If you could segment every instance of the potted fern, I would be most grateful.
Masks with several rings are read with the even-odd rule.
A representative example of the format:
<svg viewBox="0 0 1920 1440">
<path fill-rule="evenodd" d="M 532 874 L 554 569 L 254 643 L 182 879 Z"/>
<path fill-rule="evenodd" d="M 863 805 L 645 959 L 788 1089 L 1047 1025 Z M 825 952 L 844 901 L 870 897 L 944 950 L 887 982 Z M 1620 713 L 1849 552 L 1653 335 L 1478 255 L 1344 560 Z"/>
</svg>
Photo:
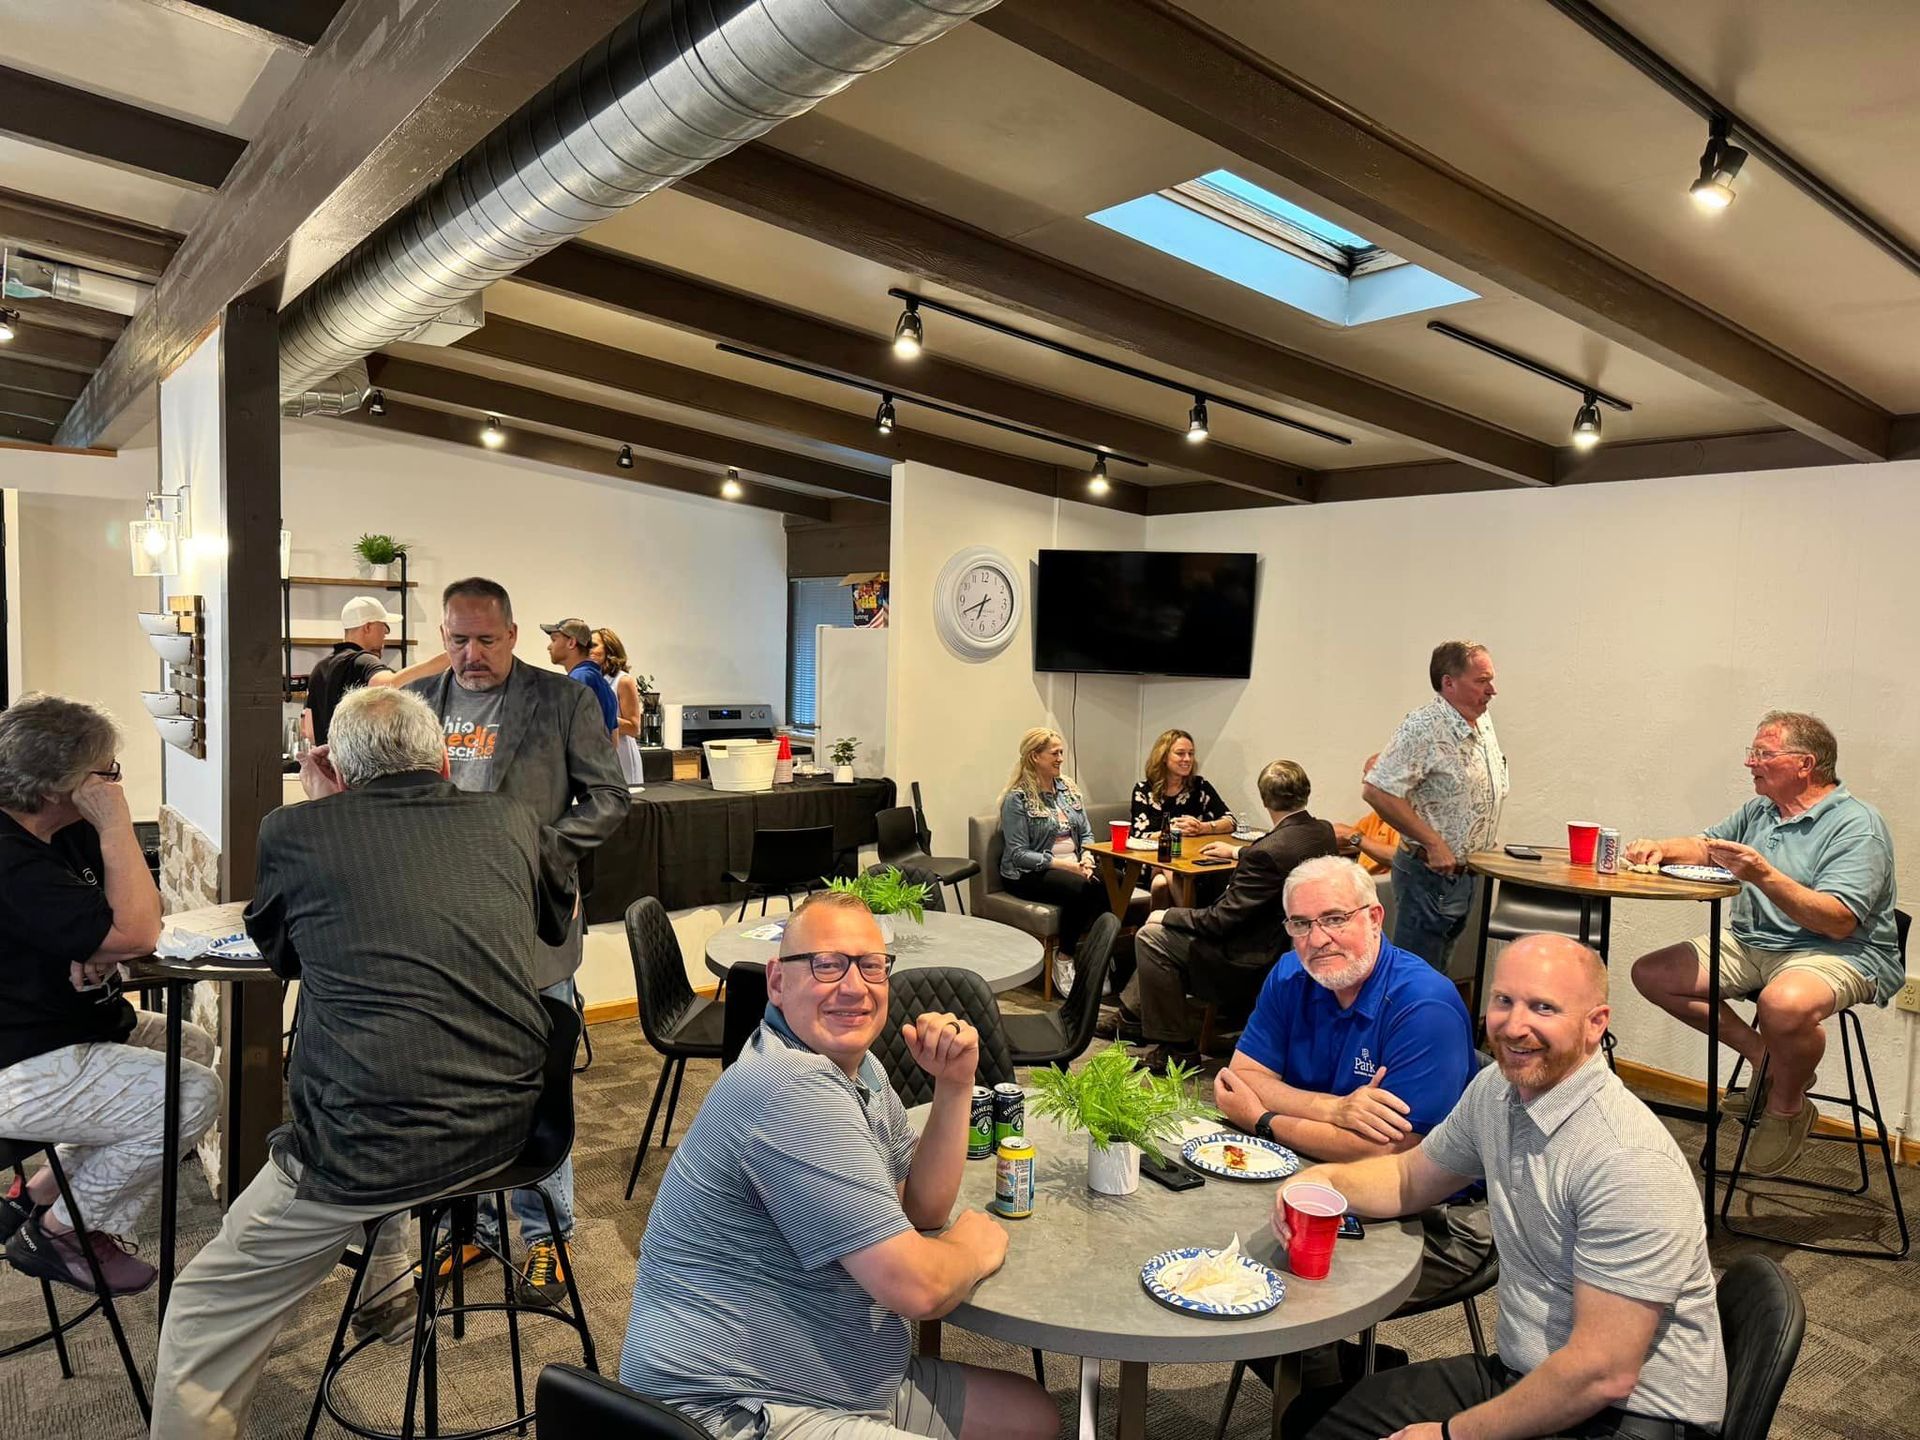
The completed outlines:
<svg viewBox="0 0 1920 1440">
<path fill-rule="evenodd" d="M 353 547 L 368 578 L 376 580 L 389 579 L 389 567 L 409 552 L 407 544 L 395 541 L 390 535 L 374 533 L 362 534 Z"/>
<path fill-rule="evenodd" d="M 830 889 L 854 894 L 864 902 L 873 913 L 886 943 L 891 946 L 895 937 L 894 918 L 901 915 L 916 924 L 924 924 L 924 905 L 928 892 L 928 885 L 908 882 L 898 867 L 890 867 L 852 877 L 837 877 L 828 881 Z"/>
<path fill-rule="evenodd" d="M 1163 1077 L 1150 1074 L 1123 1046 L 1114 1044 L 1096 1054 L 1075 1072 L 1053 1065 L 1030 1076 L 1030 1105 L 1036 1114 L 1088 1133 L 1088 1187 L 1099 1194 L 1130 1195 L 1138 1186 L 1141 1151 L 1146 1149 L 1162 1160 L 1161 1145 L 1177 1137 L 1186 1121 L 1212 1117 L 1211 1109 L 1196 1099 L 1188 1083 L 1198 1071 L 1172 1063 Z"/>
<path fill-rule="evenodd" d="M 830 759 L 833 766 L 833 778 L 835 783 L 844 784 L 852 783 L 854 779 L 853 766 L 859 744 L 857 737 L 842 737 L 834 742 L 830 749 Z"/>
</svg>

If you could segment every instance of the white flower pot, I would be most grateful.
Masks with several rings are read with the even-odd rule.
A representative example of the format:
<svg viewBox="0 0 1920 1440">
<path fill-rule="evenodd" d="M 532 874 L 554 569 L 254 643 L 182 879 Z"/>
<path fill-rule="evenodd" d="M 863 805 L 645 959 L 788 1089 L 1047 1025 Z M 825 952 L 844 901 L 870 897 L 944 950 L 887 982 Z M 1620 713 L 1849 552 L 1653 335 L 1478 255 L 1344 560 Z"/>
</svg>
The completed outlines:
<svg viewBox="0 0 1920 1440">
<path fill-rule="evenodd" d="M 833 768 L 834 783 L 841 784 L 850 784 L 854 782 L 854 772 L 852 763 L 842 765 L 837 763 Z"/>
<path fill-rule="evenodd" d="M 358 566 L 367 580 L 384 582 L 389 578 L 389 564 L 375 564 L 362 560 Z"/>
<path fill-rule="evenodd" d="M 1088 1187 L 1097 1194 L 1124 1195 L 1133 1193 L 1139 1185 L 1141 1152 L 1137 1146 L 1126 1142 L 1115 1141 L 1104 1150 L 1089 1136 L 1088 1147 Z"/>
<path fill-rule="evenodd" d="M 890 914 L 876 914 L 874 918 L 882 936 L 884 943 L 890 948 L 894 942 L 895 936 L 894 915 Z"/>
</svg>

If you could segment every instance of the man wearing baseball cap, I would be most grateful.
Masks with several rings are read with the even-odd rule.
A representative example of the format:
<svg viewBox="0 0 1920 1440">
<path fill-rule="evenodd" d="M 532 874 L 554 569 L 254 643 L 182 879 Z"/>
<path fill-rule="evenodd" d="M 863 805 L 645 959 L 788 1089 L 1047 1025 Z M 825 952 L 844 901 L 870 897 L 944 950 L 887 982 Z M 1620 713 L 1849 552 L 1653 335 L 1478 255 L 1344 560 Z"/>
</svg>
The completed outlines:
<svg viewBox="0 0 1920 1440">
<path fill-rule="evenodd" d="M 618 704 L 612 688 L 601 669 L 589 656 L 593 643 L 591 627 L 578 618 L 568 618 L 552 624 L 542 624 L 541 628 L 549 638 L 549 657 L 553 663 L 567 670 L 571 679 L 587 687 L 598 703 L 610 737 L 617 731 L 619 717 Z"/>
<path fill-rule="evenodd" d="M 341 609 L 343 640 L 311 670 L 301 722 L 302 735 L 318 746 L 326 744 L 332 715 L 346 693 L 366 685 L 397 686 L 436 674 L 449 663 L 444 652 L 397 673 L 383 661 L 383 652 L 390 630 L 403 622 L 401 616 L 387 611 L 381 599 L 362 594 L 349 600 Z"/>
</svg>

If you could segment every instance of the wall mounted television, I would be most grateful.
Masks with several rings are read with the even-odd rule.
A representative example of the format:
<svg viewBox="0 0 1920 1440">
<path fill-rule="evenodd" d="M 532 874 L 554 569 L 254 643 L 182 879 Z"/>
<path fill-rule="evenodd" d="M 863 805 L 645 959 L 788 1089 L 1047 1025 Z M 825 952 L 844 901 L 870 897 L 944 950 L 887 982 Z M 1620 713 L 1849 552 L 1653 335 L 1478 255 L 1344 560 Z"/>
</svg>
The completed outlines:
<svg viewBox="0 0 1920 1440">
<path fill-rule="evenodd" d="M 1249 678 L 1252 656 L 1258 555 L 1254 554 L 1137 551 L 1040 550 L 1034 609 L 1035 670 L 1043 672 L 1123 673 L 1196 678 Z"/>
</svg>

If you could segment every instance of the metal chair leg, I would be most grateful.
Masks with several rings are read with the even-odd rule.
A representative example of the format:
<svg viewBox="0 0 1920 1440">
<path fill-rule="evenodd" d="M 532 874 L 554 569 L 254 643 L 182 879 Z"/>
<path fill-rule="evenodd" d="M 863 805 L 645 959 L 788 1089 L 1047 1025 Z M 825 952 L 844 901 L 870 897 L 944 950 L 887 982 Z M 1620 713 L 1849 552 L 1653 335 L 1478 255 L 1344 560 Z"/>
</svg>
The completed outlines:
<svg viewBox="0 0 1920 1440">
<path fill-rule="evenodd" d="M 87 1260 L 97 1299 L 105 1316 L 126 1372 L 144 1423 L 151 1424 L 151 1407 L 110 1291 L 100 1270 L 98 1259 L 94 1253 L 82 1214 L 72 1194 L 66 1173 L 53 1146 L 49 1145 L 44 1153 L 55 1177 L 57 1189 L 66 1206 L 74 1237 Z"/>
<path fill-rule="evenodd" d="M 667 1147 L 671 1125 L 687 1063 L 686 1059 L 682 1057 L 676 1061 L 673 1083 L 667 1104 L 665 1117 L 661 1132 L 660 1148 L 664 1151 Z"/>
<path fill-rule="evenodd" d="M 671 1057 L 666 1057 L 663 1062 L 663 1069 L 657 1082 L 648 1116 L 637 1147 L 634 1161 L 625 1192 L 625 1198 L 630 1201 L 642 1169 L 653 1127 L 661 1106 L 668 1080 L 668 1073 L 675 1063 Z"/>
<path fill-rule="evenodd" d="M 1047 1385 L 1043 1354 L 1037 1347 L 1031 1351 L 1036 1381 L 1044 1391 Z"/>
<path fill-rule="evenodd" d="M 1484 1359 L 1489 1354 L 1481 1318 L 1475 1298 L 1470 1298 L 1463 1302 L 1463 1310 L 1475 1354 Z"/>
<path fill-rule="evenodd" d="M 1214 1440 L 1223 1440 L 1247 1367 L 1247 1361 L 1235 1361 L 1215 1429 Z"/>
</svg>

